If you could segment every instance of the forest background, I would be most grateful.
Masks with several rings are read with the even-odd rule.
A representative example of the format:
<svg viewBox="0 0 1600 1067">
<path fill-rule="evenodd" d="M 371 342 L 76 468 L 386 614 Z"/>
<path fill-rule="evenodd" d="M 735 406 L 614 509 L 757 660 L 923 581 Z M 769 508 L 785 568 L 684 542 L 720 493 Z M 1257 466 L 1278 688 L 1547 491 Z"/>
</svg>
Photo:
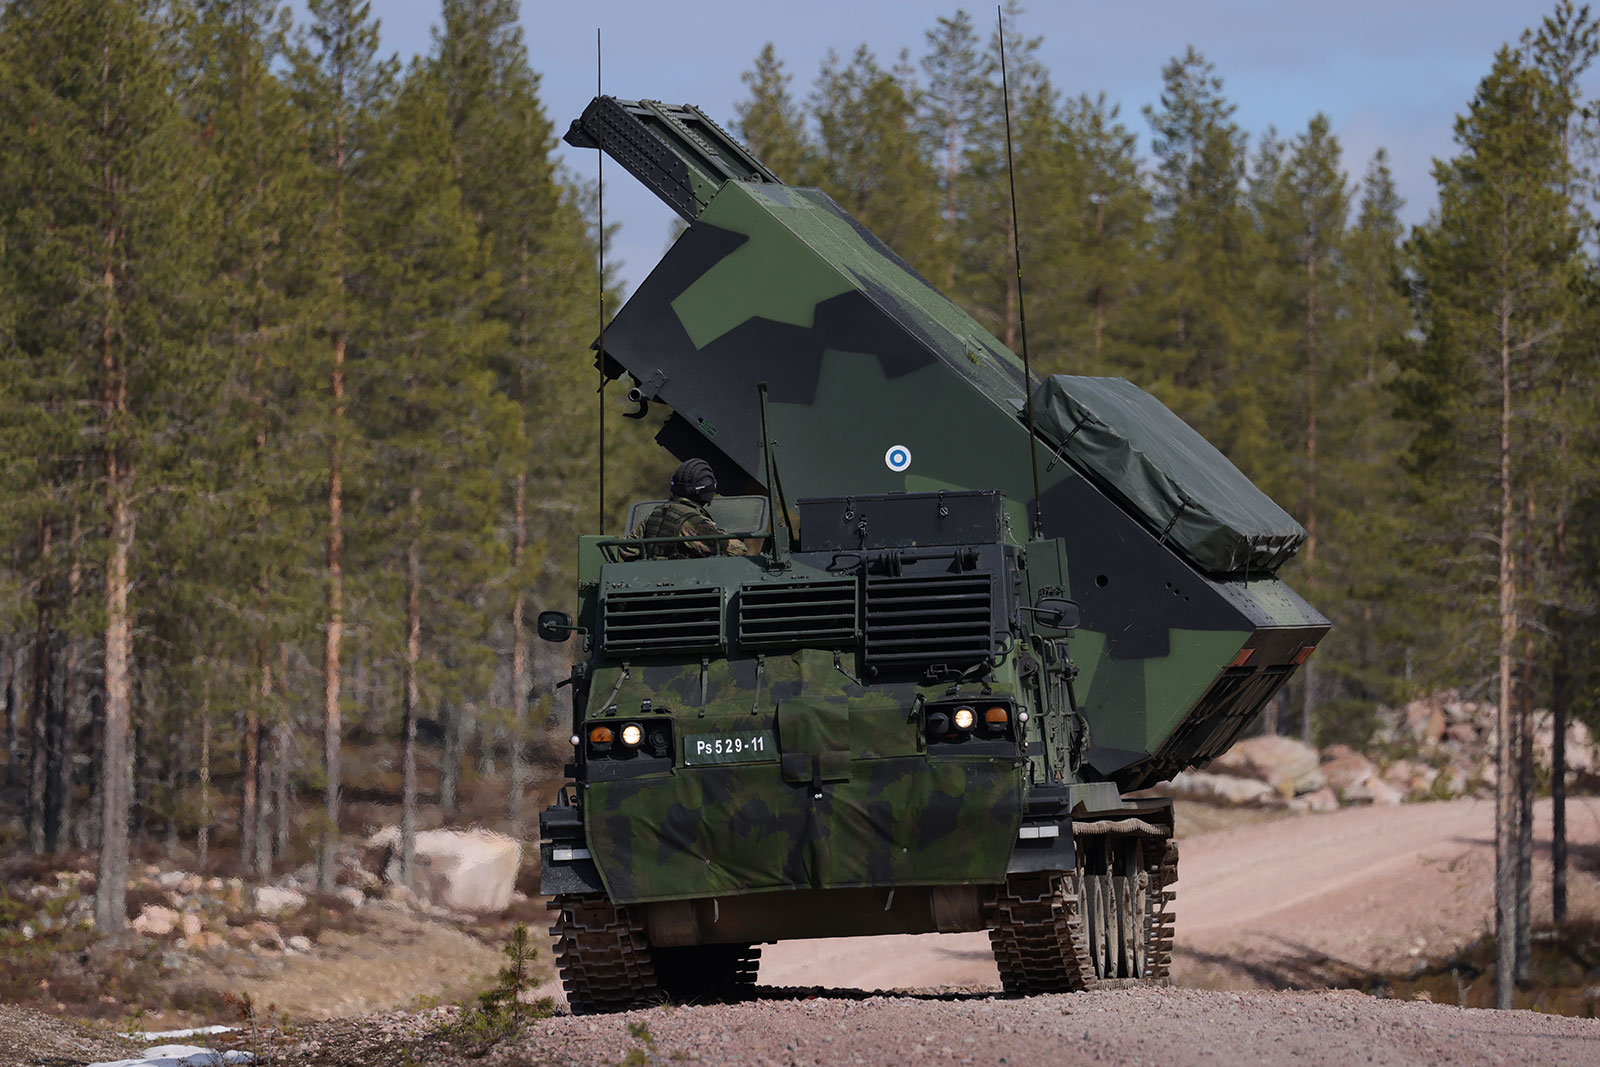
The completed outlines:
<svg viewBox="0 0 1600 1067">
<path fill-rule="evenodd" d="M 300 23 L 263 0 L 8 0 L 0 5 L 0 646 L 5 788 L 21 796 L 22 818 L 0 827 L 0 847 L 99 850 L 98 922 L 119 927 L 129 836 L 173 849 L 225 850 L 253 874 L 312 859 L 332 883 L 347 749 L 394 752 L 406 832 L 457 809 L 462 772 L 506 767 L 509 825 L 527 830 L 532 754 L 567 735 L 551 693 L 565 666 L 530 640 L 530 614 L 571 601 L 576 534 L 618 525 L 629 500 L 658 494 L 673 463 L 638 425 L 607 433 L 604 505 L 597 497 L 598 381 L 589 347 L 619 291 L 601 272 L 596 187 L 555 163 L 556 119 L 544 110 L 512 0 L 445 0 L 431 49 L 405 66 L 385 52 L 366 3 L 313 0 Z M 1379 706 L 1446 685 L 1494 702 L 1525 725 L 1536 709 L 1596 721 L 1600 514 L 1594 381 L 1600 320 L 1594 220 L 1596 111 L 1578 90 L 1600 43 L 1588 9 L 1565 4 L 1494 55 L 1455 124 L 1456 156 L 1437 162 L 1438 210 L 1408 233 L 1385 154 L 1348 162 L 1325 115 L 1290 131 L 1240 129 L 1220 74 L 1191 48 L 1162 68 L 1162 94 L 1133 117 L 1107 98 L 1059 93 L 1018 8 L 1007 19 L 1015 173 L 1031 352 L 1041 373 L 1118 374 L 1150 390 L 1203 433 L 1307 527 L 1308 543 L 1283 576 L 1337 624 L 1264 728 L 1364 744 Z M 797 87 L 773 45 L 756 56 L 729 127 L 787 182 L 819 185 L 1012 348 L 1021 342 L 996 35 L 957 11 L 888 62 L 865 48 L 829 58 L 809 87 Z M 440 744 L 435 777 L 418 775 L 418 731 Z"/>
</svg>

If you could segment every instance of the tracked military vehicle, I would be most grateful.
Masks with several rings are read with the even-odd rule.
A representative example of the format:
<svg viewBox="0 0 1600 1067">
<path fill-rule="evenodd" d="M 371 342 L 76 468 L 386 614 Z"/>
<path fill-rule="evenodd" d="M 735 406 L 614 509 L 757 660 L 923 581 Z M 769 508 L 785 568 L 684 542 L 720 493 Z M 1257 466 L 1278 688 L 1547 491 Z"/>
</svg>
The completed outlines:
<svg viewBox="0 0 1600 1067">
<path fill-rule="evenodd" d="M 587 536 L 580 540 L 578 612 L 541 615 L 541 637 L 576 640 L 571 781 L 541 819 L 542 892 L 552 896 L 561 973 L 575 1012 L 726 990 L 755 981 L 760 943 L 790 938 L 988 930 L 1006 990 L 1041 993 L 1165 979 L 1172 944 L 1173 820 L 1169 802 L 1127 796 L 1224 752 L 1313 650 L 1329 623 L 1275 577 L 1304 532 L 1200 436 L 1130 382 L 1066 376 L 1030 381 L 1017 358 L 820 191 L 787 186 L 696 109 L 598 97 L 570 128 L 568 143 L 603 149 L 680 213 L 688 227 L 606 329 L 596 358 L 608 377 L 628 379 L 635 402 L 672 408 L 656 440 L 675 457 L 708 459 L 723 486 L 748 490 L 713 505 L 721 526 L 755 550 L 748 557 L 650 558 L 663 539 Z"/>
</svg>

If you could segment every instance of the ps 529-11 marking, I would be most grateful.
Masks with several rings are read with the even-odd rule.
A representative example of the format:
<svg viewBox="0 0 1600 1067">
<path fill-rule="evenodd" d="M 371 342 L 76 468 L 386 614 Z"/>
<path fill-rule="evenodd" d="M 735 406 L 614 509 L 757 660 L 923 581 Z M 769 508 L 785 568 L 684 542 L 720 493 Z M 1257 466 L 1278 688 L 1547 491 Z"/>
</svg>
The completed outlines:
<svg viewBox="0 0 1600 1067">
<path fill-rule="evenodd" d="M 687 735 L 684 741 L 684 760 L 686 765 L 769 761 L 778 759 L 778 750 L 773 732 L 769 730 Z"/>
</svg>

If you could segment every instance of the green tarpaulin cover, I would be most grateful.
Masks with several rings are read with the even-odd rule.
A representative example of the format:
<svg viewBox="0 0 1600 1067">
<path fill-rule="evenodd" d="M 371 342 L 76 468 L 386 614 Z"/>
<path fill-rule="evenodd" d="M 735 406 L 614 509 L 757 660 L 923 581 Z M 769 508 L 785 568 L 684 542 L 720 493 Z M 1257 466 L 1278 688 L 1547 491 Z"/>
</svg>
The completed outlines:
<svg viewBox="0 0 1600 1067">
<path fill-rule="evenodd" d="M 1037 432 L 1077 467 L 1106 489 L 1160 538 L 1179 547 L 1199 568 L 1215 574 L 1273 573 L 1305 539 L 1305 530 L 1206 440 L 1152 396 L 1124 379 L 1057 375 L 1044 380 L 1034 391 L 1032 401 Z"/>
</svg>

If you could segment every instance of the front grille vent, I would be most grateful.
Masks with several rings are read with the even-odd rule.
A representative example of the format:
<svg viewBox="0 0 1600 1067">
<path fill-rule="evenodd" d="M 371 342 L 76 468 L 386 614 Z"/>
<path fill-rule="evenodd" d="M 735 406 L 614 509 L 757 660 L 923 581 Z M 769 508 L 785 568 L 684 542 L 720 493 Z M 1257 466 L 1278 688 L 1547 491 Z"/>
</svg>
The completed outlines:
<svg viewBox="0 0 1600 1067">
<path fill-rule="evenodd" d="M 746 649 L 816 647 L 833 647 L 851 644 L 856 637 L 857 583 L 851 579 L 839 581 L 763 583 L 742 586 L 739 596 L 739 642 Z"/>
<path fill-rule="evenodd" d="M 865 588 L 865 656 L 868 670 L 874 673 L 909 670 L 940 676 L 959 672 L 992 655 L 991 575 L 979 572 L 957 574 L 931 574 L 912 576 L 867 576 Z"/>
<path fill-rule="evenodd" d="M 721 587 L 651 590 L 623 590 L 608 592 L 603 599 L 603 646 L 608 655 L 635 653 L 702 652 L 719 650 L 724 642 Z"/>
</svg>

